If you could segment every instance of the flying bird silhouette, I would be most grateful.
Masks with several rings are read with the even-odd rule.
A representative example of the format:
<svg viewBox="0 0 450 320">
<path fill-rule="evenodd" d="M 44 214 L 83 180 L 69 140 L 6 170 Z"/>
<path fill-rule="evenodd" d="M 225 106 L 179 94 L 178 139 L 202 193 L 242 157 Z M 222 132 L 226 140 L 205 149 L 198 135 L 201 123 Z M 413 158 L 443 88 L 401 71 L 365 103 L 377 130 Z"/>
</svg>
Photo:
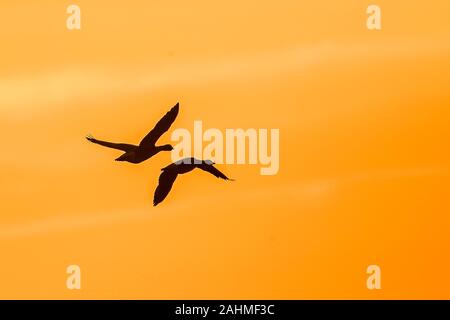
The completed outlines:
<svg viewBox="0 0 450 320">
<path fill-rule="evenodd" d="M 226 180 L 235 181 L 227 177 L 223 173 L 213 166 L 215 163 L 209 160 L 200 160 L 193 158 L 186 158 L 175 162 L 161 169 L 162 173 L 160 175 L 159 179 L 159 183 L 155 191 L 154 196 L 153 204 L 155 206 L 162 202 L 166 197 L 170 191 L 178 175 L 187 173 L 197 168 L 205 171 L 210 173 L 218 178 Z"/>
<path fill-rule="evenodd" d="M 86 136 L 86 139 L 94 143 L 107 147 L 120 150 L 126 152 L 114 160 L 118 161 L 125 161 L 136 164 L 144 161 L 148 159 L 161 151 L 169 151 L 173 150 L 172 145 L 168 144 L 157 146 L 155 145 L 160 136 L 168 130 L 178 115 L 179 109 L 179 103 L 178 103 L 161 118 L 155 126 L 142 140 L 138 146 L 130 144 L 109 142 L 96 139 L 91 135 Z"/>
</svg>

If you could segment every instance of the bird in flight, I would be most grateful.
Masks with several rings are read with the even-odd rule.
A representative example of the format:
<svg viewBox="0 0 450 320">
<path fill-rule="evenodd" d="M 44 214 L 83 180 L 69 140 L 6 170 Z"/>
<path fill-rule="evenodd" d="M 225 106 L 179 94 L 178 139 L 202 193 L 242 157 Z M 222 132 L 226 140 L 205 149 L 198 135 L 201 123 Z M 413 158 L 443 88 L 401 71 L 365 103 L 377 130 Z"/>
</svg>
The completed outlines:
<svg viewBox="0 0 450 320">
<path fill-rule="evenodd" d="M 157 146 L 155 145 L 160 136 L 168 130 L 178 115 L 179 109 L 179 103 L 178 103 L 161 118 L 155 126 L 142 140 L 138 146 L 130 144 L 109 142 L 96 139 L 91 135 L 86 136 L 86 139 L 94 143 L 107 147 L 120 150 L 126 152 L 114 160 L 118 161 L 125 161 L 136 164 L 144 161 L 148 159 L 161 151 L 169 151 L 173 150 L 172 145 L 168 144 Z"/>
<path fill-rule="evenodd" d="M 153 204 L 155 206 L 162 202 L 166 197 L 170 191 L 178 175 L 187 173 L 197 168 L 210 173 L 216 177 L 226 180 L 235 181 L 229 178 L 224 174 L 216 168 L 214 166 L 215 163 L 209 160 L 200 160 L 190 157 L 192 158 L 186 158 L 175 162 L 161 169 L 162 173 L 160 175 L 159 179 L 159 183 L 155 191 L 154 196 Z"/>
</svg>

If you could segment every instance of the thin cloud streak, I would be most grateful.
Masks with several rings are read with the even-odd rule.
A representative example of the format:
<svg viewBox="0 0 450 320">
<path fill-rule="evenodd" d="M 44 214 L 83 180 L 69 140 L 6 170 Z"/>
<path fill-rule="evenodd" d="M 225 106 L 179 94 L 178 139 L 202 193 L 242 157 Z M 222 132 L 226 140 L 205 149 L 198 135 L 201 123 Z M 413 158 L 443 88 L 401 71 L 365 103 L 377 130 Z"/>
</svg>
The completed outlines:
<svg viewBox="0 0 450 320">
<path fill-rule="evenodd" d="M 140 208 L 133 208 L 109 212 L 78 216 L 58 216 L 27 223 L 0 227 L 0 239 L 11 239 L 65 232 L 73 232 L 84 229 L 91 228 L 105 227 L 122 223 L 130 223 L 140 221 L 147 221 L 167 215 L 180 214 L 180 212 L 190 212 L 189 207 L 193 207 L 205 201 L 203 197 L 198 199 L 193 199 L 177 204 L 171 203 L 154 211 L 151 206 Z M 394 179 L 415 178 L 433 176 L 441 176 L 450 177 L 450 168 L 430 167 L 428 168 L 415 168 L 368 171 L 345 176 L 306 182 L 286 184 L 279 186 L 274 186 L 269 189 L 262 187 L 258 189 L 251 189 L 247 194 L 241 193 L 242 197 L 261 199 L 269 195 L 273 197 L 276 193 L 287 196 L 293 196 L 297 199 L 314 199 L 318 197 L 325 197 L 335 192 L 338 188 L 365 181 L 396 180 Z M 210 203 L 218 203 L 218 196 L 208 196 Z"/>
<path fill-rule="evenodd" d="M 329 61 L 377 57 L 399 57 L 416 56 L 422 54 L 444 54 L 450 52 L 450 41 L 447 39 L 440 42 L 426 40 L 385 42 L 381 43 L 323 43 L 312 46 L 237 56 L 233 58 L 210 59 L 166 65 L 152 70 L 147 66 L 138 71 L 129 69 L 128 71 L 90 67 L 72 68 L 51 72 L 6 78 L 0 79 L 0 112 L 10 114 L 19 114 L 25 111 L 39 112 L 51 105 L 60 105 L 74 100 L 93 99 L 157 90 L 171 86 L 182 85 L 192 86 L 217 81 L 232 80 L 236 82 L 252 78 L 271 77 L 275 75 L 310 67 Z"/>
</svg>

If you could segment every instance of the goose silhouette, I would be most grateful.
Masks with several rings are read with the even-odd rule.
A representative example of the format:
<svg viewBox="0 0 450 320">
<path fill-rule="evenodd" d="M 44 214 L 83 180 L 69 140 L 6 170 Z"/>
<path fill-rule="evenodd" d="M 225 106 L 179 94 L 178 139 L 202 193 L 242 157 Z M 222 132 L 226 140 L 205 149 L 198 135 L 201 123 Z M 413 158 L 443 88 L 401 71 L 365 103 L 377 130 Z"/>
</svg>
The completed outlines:
<svg viewBox="0 0 450 320">
<path fill-rule="evenodd" d="M 86 136 L 86 139 L 94 143 L 107 147 L 120 150 L 126 152 L 114 160 L 118 161 L 125 161 L 136 164 L 144 161 L 162 151 L 169 151 L 173 150 L 172 145 L 168 144 L 157 146 L 155 145 L 160 136 L 168 130 L 178 115 L 179 109 L 179 103 L 178 103 L 161 118 L 155 126 L 142 140 L 138 146 L 130 144 L 109 142 L 96 139 L 91 135 Z"/>
<path fill-rule="evenodd" d="M 235 181 L 229 178 L 224 174 L 216 168 L 214 166 L 215 163 L 209 160 L 200 160 L 190 157 L 192 158 L 186 158 L 175 162 L 161 169 L 162 173 L 160 175 L 159 179 L 159 183 L 154 193 L 154 197 L 153 204 L 155 206 L 162 202 L 166 198 L 170 191 L 178 175 L 187 173 L 197 168 L 210 173 L 216 177 L 226 180 Z"/>
</svg>

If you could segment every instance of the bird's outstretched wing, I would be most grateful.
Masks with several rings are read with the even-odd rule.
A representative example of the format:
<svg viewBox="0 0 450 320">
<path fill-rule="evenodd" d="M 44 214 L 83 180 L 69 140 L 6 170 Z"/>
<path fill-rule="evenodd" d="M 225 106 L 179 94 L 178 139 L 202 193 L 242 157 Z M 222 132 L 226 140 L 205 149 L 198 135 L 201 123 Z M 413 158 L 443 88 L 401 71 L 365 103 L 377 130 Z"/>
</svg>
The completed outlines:
<svg viewBox="0 0 450 320">
<path fill-rule="evenodd" d="M 162 202 L 166 197 L 170 191 L 177 176 L 177 173 L 176 173 L 169 171 L 163 171 L 160 176 L 159 179 L 159 183 L 156 189 L 154 194 L 153 205 L 155 206 Z"/>
<path fill-rule="evenodd" d="M 86 138 L 88 141 L 107 147 L 120 150 L 126 152 L 131 151 L 137 148 L 138 147 L 130 144 L 108 142 L 96 139 L 91 135 L 87 135 Z"/>
<path fill-rule="evenodd" d="M 202 164 L 197 165 L 197 167 L 203 170 L 212 174 L 218 178 L 221 178 L 225 180 L 229 180 L 233 181 L 233 179 L 228 178 L 228 177 L 216 168 L 214 167 L 212 163 L 207 163 L 203 162 Z"/>
<path fill-rule="evenodd" d="M 179 110 L 179 102 L 175 106 L 162 117 L 151 131 L 144 137 L 140 143 L 139 147 L 150 147 L 154 146 L 159 137 L 169 129 L 171 125 L 175 120 L 178 114 Z"/>
</svg>

